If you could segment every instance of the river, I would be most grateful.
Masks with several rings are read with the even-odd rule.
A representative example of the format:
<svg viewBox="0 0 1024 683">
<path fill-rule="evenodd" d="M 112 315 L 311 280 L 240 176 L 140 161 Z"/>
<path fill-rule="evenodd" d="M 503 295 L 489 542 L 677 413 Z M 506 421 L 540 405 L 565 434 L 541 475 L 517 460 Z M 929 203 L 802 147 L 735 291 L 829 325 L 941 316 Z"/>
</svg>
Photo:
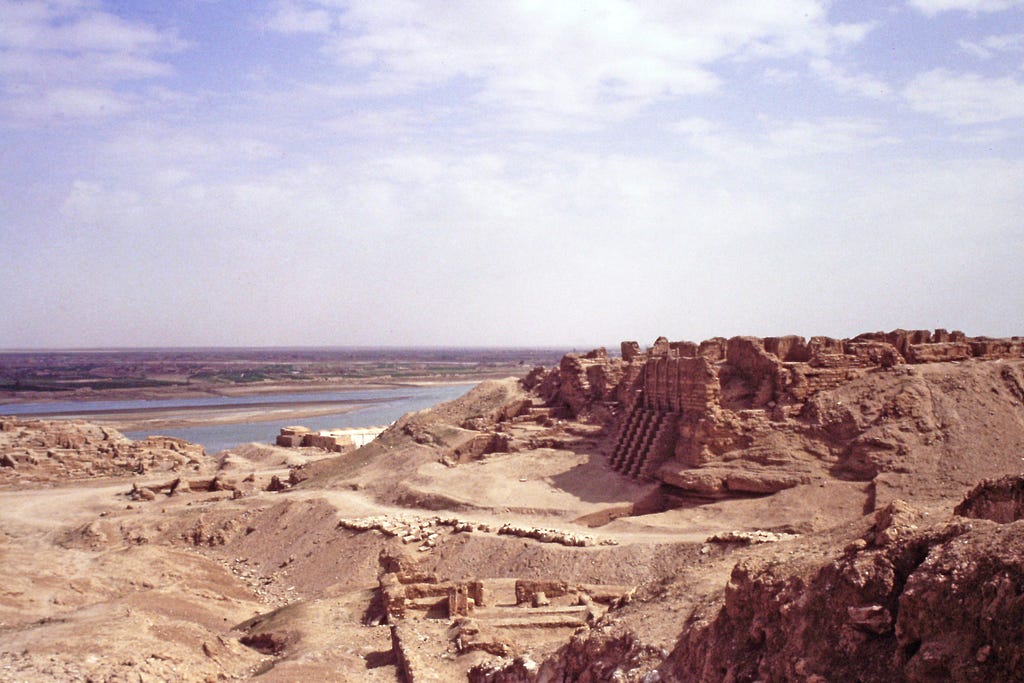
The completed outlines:
<svg viewBox="0 0 1024 683">
<path fill-rule="evenodd" d="M 184 418 L 190 409 L 259 404 L 298 404 L 310 402 L 339 401 L 349 412 L 301 418 L 294 422 L 315 430 L 336 428 L 387 425 L 407 413 L 421 410 L 464 395 L 473 385 L 452 385 L 411 386 L 385 389 L 295 393 L 253 396 L 111 401 L 48 402 L 0 405 L 0 414 L 26 416 L 44 415 L 49 419 L 59 419 L 61 415 L 80 416 L 84 413 L 155 409 L 172 410 L 180 408 Z M 250 442 L 273 443 L 282 425 L 271 421 L 253 422 L 159 429 L 160 434 L 184 439 L 204 446 L 209 454 Z M 123 432 L 128 438 L 139 439 L 154 433 L 150 430 Z M 351 402 L 373 401 L 355 410 L 350 410 Z"/>
</svg>

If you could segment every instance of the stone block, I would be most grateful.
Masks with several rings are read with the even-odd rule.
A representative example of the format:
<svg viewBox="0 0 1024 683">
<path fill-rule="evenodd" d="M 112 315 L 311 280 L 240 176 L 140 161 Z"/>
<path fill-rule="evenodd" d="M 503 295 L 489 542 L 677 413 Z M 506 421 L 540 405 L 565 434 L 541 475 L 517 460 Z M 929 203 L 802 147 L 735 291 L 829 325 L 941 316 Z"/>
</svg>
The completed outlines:
<svg viewBox="0 0 1024 683">
<path fill-rule="evenodd" d="M 622 359 L 627 362 L 629 362 L 642 355 L 638 341 L 622 341 L 620 346 Z"/>
</svg>

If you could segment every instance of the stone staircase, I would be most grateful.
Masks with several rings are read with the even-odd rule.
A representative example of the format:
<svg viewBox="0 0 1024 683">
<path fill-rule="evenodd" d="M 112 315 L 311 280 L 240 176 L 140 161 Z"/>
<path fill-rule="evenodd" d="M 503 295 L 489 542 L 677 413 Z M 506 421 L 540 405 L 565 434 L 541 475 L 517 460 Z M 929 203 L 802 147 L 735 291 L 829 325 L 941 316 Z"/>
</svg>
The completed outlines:
<svg viewBox="0 0 1024 683">
<path fill-rule="evenodd" d="M 677 414 L 646 408 L 638 401 L 630 410 L 621 427 L 610 461 L 613 470 L 635 479 L 649 478 L 657 466 L 670 454 L 674 445 L 678 418 Z"/>
<path fill-rule="evenodd" d="M 511 419 L 512 423 L 534 422 L 540 424 L 547 422 L 553 418 L 554 410 L 543 401 L 539 399 L 533 399 L 527 407 L 524 412 Z"/>
<path fill-rule="evenodd" d="M 657 469 L 664 461 L 672 456 L 676 442 L 679 417 L 679 413 L 662 413 L 659 423 L 649 447 L 643 455 L 637 462 L 635 471 L 628 472 L 630 476 L 639 479 L 648 479 L 652 477 Z"/>
</svg>

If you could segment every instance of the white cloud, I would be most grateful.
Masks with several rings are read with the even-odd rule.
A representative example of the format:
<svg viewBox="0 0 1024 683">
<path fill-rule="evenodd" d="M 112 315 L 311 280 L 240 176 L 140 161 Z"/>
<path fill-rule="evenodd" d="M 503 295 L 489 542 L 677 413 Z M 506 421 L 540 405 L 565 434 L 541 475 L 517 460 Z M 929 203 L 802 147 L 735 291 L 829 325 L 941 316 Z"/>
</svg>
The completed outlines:
<svg viewBox="0 0 1024 683">
<path fill-rule="evenodd" d="M 958 40 L 958 45 L 967 53 L 982 59 L 989 59 L 998 53 L 1024 52 L 1024 33 L 994 35 L 988 36 L 979 41 L 971 41 L 964 39 Z"/>
<path fill-rule="evenodd" d="M 835 154 L 850 154 L 895 144 L 899 140 L 887 134 L 883 126 L 877 121 L 854 118 L 827 117 L 818 119 L 779 121 L 765 121 L 765 128 L 760 134 L 743 136 L 704 118 L 687 118 L 669 125 L 668 129 L 685 137 L 693 148 L 700 150 L 719 163 L 732 164 L 739 168 L 755 169 L 797 157 L 823 158 Z"/>
<path fill-rule="evenodd" d="M 396 109 L 380 109 L 360 110 L 338 116 L 325 121 L 323 125 L 329 130 L 349 135 L 360 136 L 366 138 L 414 134 L 431 121 L 426 114 L 407 109 L 400 108 Z"/>
<path fill-rule="evenodd" d="M 789 69 L 780 69 L 776 67 L 770 67 L 764 70 L 764 78 L 767 83 L 778 84 L 784 84 L 789 85 L 795 83 L 799 80 L 800 75 L 797 71 Z"/>
<path fill-rule="evenodd" d="M 0 74 L 24 83 L 50 84 L 61 83 L 104 83 L 161 77 L 171 75 L 173 71 L 169 64 L 144 56 L 122 53 L 93 52 L 69 53 L 41 50 L 33 51 L 13 49 L 0 53 Z"/>
<path fill-rule="evenodd" d="M 971 73 L 955 73 L 942 69 L 936 69 L 915 77 L 904 90 L 903 95 L 915 110 L 935 115 L 957 124 L 972 124 L 996 122 L 1024 117 L 1024 83 L 1011 77 L 990 78 Z"/>
<path fill-rule="evenodd" d="M 812 72 L 820 78 L 834 87 L 841 92 L 855 94 L 874 99 L 884 99 L 890 96 L 892 91 L 889 85 L 883 81 L 867 74 L 850 74 L 826 58 L 811 60 L 810 65 Z"/>
<path fill-rule="evenodd" d="M 265 21 L 264 25 L 267 29 L 287 34 L 318 33 L 325 33 L 331 28 L 331 15 L 325 9 L 307 8 L 302 6 L 295 2 L 281 1 L 276 4 L 273 12 Z"/>
<path fill-rule="evenodd" d="M 721 130 L 721 126 L 717 123 L 708 119 L 700 117 L 690 117 L 688 118 L 679 120 L 674 123 L 669 125 L 669 130 L 686 135 L 697 136 L 715 134 Z"/>
<path fill-rule="evenodd" d="M 88 301 L 113 301 L 109 318 L 124 326 L 122 342 L 154 343 L 146 320 L 156 311 L 181 318 L 179 334 L 201 343 L 244 343 L 273 328 L 265 343 L 511 343 L 552 343 L 613 341 L 620 336 L 652 338 L 661 333 L 690 338 L 745 333 L 853 334 L 866 330 L 927 322 L 999 334 L 991 322 L 1018 310 L 1024 299 L 1001 279 L 1018 273 L 1020 209 L 1024 204 L 1024 167 L 1018 162 L 885 160 L 873 165 L 823 163 L 813 172 L 792 154 L 749 169 L 728 159 L 679 159 L 545 151 L 514 155 L 389 152 L 375 158 L 235 175 L 222 179 L 178 177 L 175 183 L 153 182 L 150 168 L 125 155 L 135 172 L 119 183 L 79 182 L 68 195 L 62 219 L 92 245 L 102 244 L 102 261 L 120 264 L 107 278 L 83 278 L 67 298 L 68 309 L 88 311 Z M 772 129 L 763 145 L 819 150 L 878 135 L 871 122 L 829 121 L 787 123 Z M 697 132 L 717 128 L 706 121 L 688 120 L 680 127 Z M 1014 292 L 992 300 L 985 291 Z M 975 299 L 988 303 L 963 307 L 955 304 Z"/>
<path fill-rule="evenodd" d="M 767 3 L 751 0 L 731 0 L 713 3 L 607 0 L 567 0 L 556 2 L 494 0 L 434 3 L 405 0 L 351 0 L 337 16 L 339 30 L 326 48 L 344 67 L 358 69 L 366 76 L 366 92 L 373 94 L 405 93 L 433 86 L 471 93 L 476 104 L 495 115 L 505 116 L 515 125 L 537 128 L 573 127 L 628 117 L 648 105 L 667 98 L 715 92 L 723 85 L 715 66 L 726 60 L 823 56 L 862 40 L 870 24 L 829 24 L 824 4 L 815 0 L 789 0 Z M 337 7 L 334 2 L 308 0 L 300 12 L 324 11 Z"/>
<path fill-rule="evenodd" d="M 133 108 L 132 95 L 118 93 L 118 85 L 124 82 L 169 76 L 173 69 L 162 57 L 186 46 L 172 33 L 159 31 L 145 24 L 125 20 L 103 9 L 100 3 L 89 0 L 0 0 L 0 74 L 6 82 L 6 88 L 0 88 L 0 107 L 11 116 L 80 119 L 119 115 Z"/>
<path fill-rule="evenodd" d="M 959 326 L 999 334 L 992 320 L 1019 326 L 1024 300 L 1021 230 L 1024 172 L 1019 152 L 1024 101 L 1022 73 L 1002 61 L 928 71 L 895 92 L 885 80 L 933 56 L 934 41 L 907 42 L 905 63 L 892 66 L 885 44 L 859 44 L 874 23 L 834 25 L 825 0 L 626 1 L 456 0 L 270 0 L 217 31 L 275 30 L 296 39 L 271 37 L 243 56 L 215 42 L 197 44 L 173 81 L 173 53 L 182 43 L 159 26 L 160 17 L 195 36 L 211 35 L 176 10 L 145 12 L 106 0 L 0 1 L 0 41 L 0 120 L 81 122 L 43 135 L 15 135 L 0 177 L 1 234 L 0 272 L 15 272 L 15 285 L 0 288 L 0 309 L 36 322 L 36 340 L 54 340 L 57 328 L 92 334 L 91 343 L 160 343 L 163 330 L 152 319 L 174 319 L 173 343 L 548 343 L 637 337 L 789 332 L 847 334 L 888 326 Z M 1019 49 L 1020 33 L 962 33 L 966 50 L 1005 60 Z M 890 124 L 913 108 L 915 131 L 899 139 Z M 898 30 L 935 29 L 917 13 Z M 70 311 L 58 324 L 45 317 L 56 301 Z M 940 139 L 962 142 L 953 151 L 915 143 Z M 524 136 L 525 129 L 564 133 Z"/>
<path fill-rule="evenodd" d="M 877 122 L 858 119 L 827 118 L 820 120 L 807 120 L 790 122 L 776 127 L 768 132 L 767 141 L 775 149 L 777 154 L 843 154 L 891 144 L 898 140 L 885 134 L 885 129 Z"/>
<path fill-rule="evenodd" d="M 909 4 L 928 16 L 932 16 L 947 11 L 965 11 L 975 13 L 1004 11 L 1013 8 L 1024 7 L 1024 0 L 909 0 Z"/>
<path fill-rule="evenodd" d="M 249 175 L 257 168 L 279 164 L 286 156 L 279 139 L 270 139 L 261 135 L 269 132 L 243 127 L 213 127 L 203 130 L 190 130 L 165 124 L 145 123 L 126 126 L 96 152 L 95 162 L 109 169 L 105 177 L 110 182 L 145 187 L 145 178 L 153 178 L 153 185 L 161 188 L 169 185 L 202 184 L 210 183 L 219 178 Z"/>
<path fill-rule="evenodd" d="M 0 0 L 0 14 L 5 18 L 0 24 L 0 49 L 3 53 L 0 63 L 0 71 L 10 74 L 55 80 L 88 78 L 94 80 L 106 79 L 145 78 L 169 73 L 169 66 L 157 60 L 157 55 L 180 49 L 185 45 L 172 34 L 160 32 L 146 25 L 127 21 L 102 10 L 97 3 L 81 1 L 30 0 L 22 1 Z"/>
<path fill-rule="evenodd" d="M 39 92 L 22 93 L 0 100 L 0 112 L 5 113 L 9 119 L 20 121 L 47 121 L 62 120 L 70 122 L 79 122 L 83 120 L 100 119 L 124 114 L 138 108 L 138 99 L 107 88 L 97 87 L 65 87 L 61 86 Z"/>
<path fill-rule="evenodd" d="M 983 146 L 992 146 L 1009 141 L 1015 138 L 1021 138 L 1024 132 L 1017 130 L 1012 130 L 1004 128 L 989 128 L 985 129 L 970 130 L 951 136 L 952 140 L 969 144 Z"/>
</svg>

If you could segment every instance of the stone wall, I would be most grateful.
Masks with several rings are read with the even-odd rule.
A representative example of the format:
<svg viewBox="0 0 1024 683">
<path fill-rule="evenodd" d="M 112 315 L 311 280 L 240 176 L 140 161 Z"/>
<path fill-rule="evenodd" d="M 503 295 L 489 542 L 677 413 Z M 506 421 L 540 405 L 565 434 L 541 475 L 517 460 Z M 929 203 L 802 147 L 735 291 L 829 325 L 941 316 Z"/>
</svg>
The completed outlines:
<svg viewBox="0 0 1024 683">
<path fill-rule="evenodd" d="M 282 427 L 276 441 L 276 445 L 286 447 L 311 447 L 333 452 L 343 453 L 354 450 L 370 442 L 386 429 L 386 427 L 351 428 L 314 432 L 305 427 L 297 426 Z"/>
</svg>

